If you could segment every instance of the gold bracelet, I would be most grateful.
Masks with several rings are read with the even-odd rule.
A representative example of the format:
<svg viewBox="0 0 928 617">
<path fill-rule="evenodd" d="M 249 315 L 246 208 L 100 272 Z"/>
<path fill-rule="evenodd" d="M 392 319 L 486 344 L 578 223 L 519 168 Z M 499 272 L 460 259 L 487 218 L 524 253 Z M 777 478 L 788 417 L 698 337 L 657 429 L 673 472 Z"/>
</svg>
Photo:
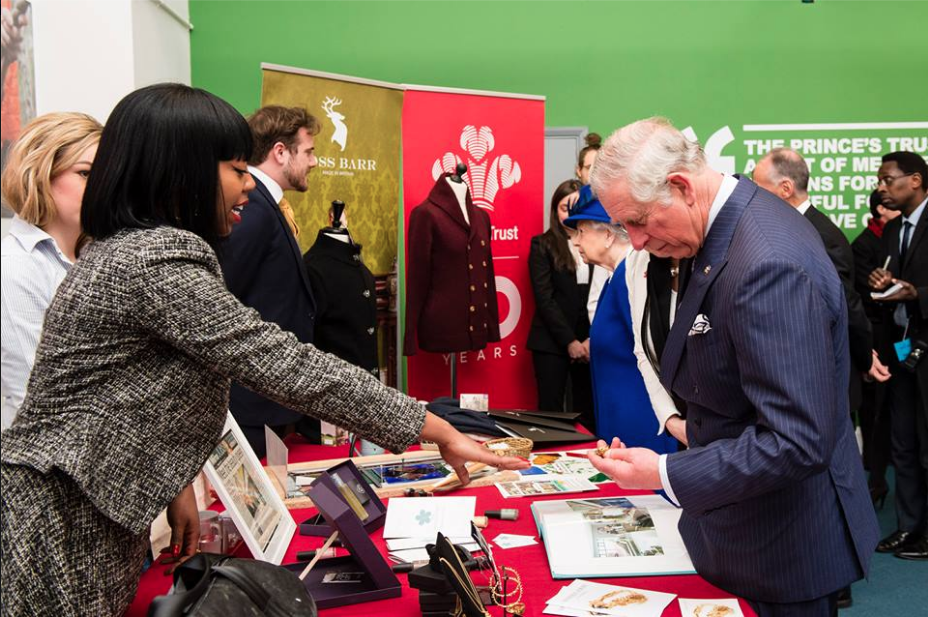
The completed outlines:
<svg viewBox="0 0 928 617">
<path fill-rule="evenodd" d="M 647 602 L 647 597 L 640 593 L 626 589 L 619 589 L 621 590 L 612 591 L 597 599 L 589 601 L 592 608 L 612 608 L 618 606 L 625 606 L 631 604 L 642 604 Z"/>
<path fill-rule="evenodd" d="M 526 608 L 525 604 L 521 601 L 523 596 L 523 587 L 520 575 L 514 568 L 507 566 L 500 566 L 500 572 L 510 575 L 507 577 L 515 583 L 515 589 L 507 590 L 504 598 L 502 591 L 502 575 L 498 575 L 494 574 L 491 578 L 490 585 L 491 598 L 495 604 L 516 615 L 523 615 Z M 513 595 L 517 595 L 514 600 L 508 601 Z"/>
<path fill-rule="evenodd" d="M 696 607 L 693 613 L 695 617 L 725 617 L 734 613 L 734 610 L 730 607 L 723 605 L 701 604 Z"/>
</svg>

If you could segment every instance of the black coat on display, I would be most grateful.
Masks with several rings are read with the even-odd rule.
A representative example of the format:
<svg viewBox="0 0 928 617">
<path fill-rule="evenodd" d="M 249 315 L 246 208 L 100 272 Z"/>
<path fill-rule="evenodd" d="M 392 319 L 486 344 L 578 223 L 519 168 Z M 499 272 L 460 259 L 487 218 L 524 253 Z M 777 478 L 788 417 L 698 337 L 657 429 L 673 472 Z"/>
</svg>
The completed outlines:
<svg viewBox="0 0 928 617">
<path fill-rule="evenodd" d="M 305 254 L 303 258 L 317 304 L 314 343 L 318 348 L 373 373 L 378 372 L 376 294 L 374 276 L 361 260 L 361 245 L 349 244 L 320 231 L 314 244 Z"/>
<path fill-rule="evenodd" d="M 278 324 L 282 329 L 292 332 L 303 343 L 312 343 L 316 307 L 308 278 L 304 269 L 300 249 L 282 213 L 267 188 L 256 178 L 256 187 L 249 195 L 248 205 L 242 211 L 241 222 L 234 226 L 231 235 L 222 243 L 220 259 L 224 278 L 229 289 L 243 304 L 257 310 L 263 320 Z M 247 389 L 234 382 L 230 392 L 230 409 L 237 422 L 246 427 L 282 426 L 300 421 L 304 416 Z"/>
<path fill-rule="evenodd" d="M 575 340 L 582 342 L 588 338 L 590 325 L 587 309 L 589 285 L 578 285 L 576 271 L 556 269 L 551 251 L 543 240 L 543 235 L 532 237 L 529 259 L 529 267 L 536 308 L 527 342 L 528 350 L 567 355 L 567 346 Z M 593 266 L 583 265 L 579 267 L 587 268 L 591 278 Z"/>
<path fill-rule="evenodd" d="M 483 210 L 474 206 L 469 191 L 465 197 L 469 223 L 465 220 L 455 194 L 446 179 L 451 174 L 443 174 L 436 182 L 427 199 L 410 213 L 407 236 L 406 324 L 404 342 L 404 355 L 414 355 L 418 349 L 430 352 L 442 353 L 484 349 L 488 343 L 500 340 L 498 308 L 491 250 L 491 227 L 489 215 Z"/>
</svg>

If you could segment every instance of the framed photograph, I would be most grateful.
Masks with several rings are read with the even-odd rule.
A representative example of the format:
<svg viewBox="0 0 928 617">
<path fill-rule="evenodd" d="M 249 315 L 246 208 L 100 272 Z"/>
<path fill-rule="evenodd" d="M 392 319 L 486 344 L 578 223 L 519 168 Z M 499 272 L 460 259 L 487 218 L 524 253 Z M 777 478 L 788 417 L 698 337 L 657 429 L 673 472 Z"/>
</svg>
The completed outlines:
<svg viewBox="0 0 928 617">
<path fill-rule="evenodd" d="M 236 525 L 254 558 L 280 565 L 296 529 L 296 524 L 231 414 L 228 413 L 221 439 L 209 457 L 204 469 L 218 496 Z"/>
</svg>

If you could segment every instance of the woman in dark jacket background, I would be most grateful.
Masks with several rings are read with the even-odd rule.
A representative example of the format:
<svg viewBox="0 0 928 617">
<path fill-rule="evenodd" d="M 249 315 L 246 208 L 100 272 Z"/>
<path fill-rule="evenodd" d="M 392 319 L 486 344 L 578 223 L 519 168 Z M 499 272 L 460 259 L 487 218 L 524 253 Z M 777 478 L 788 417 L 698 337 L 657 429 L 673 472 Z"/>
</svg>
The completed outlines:
<svg viewBox="0 0 928 617">
<path fill-rule="evenodd" d="M 538 409 L 548 411 L 575 411 L 581 414 L 579 420 L 585 426 L 593 428 L 592 392 L 589 365 L 589 319 L 586 307 L 588 297 L 591 267 L 583 263 L 570 241 L 569 235 L 572 231 L 563 226 L 562 222 L 568 215 L 570 197 L 580 189 L 580 181 L 568 179 L 557 187 L 552 196 L 549 215 L 549 230 L 532 238 L 529 265 L 536 306 L 527 346 L 532 352 L 538 395 Z M 568 380 L 571 386 L 571 401 L 566 401 Z"/>
</svg>

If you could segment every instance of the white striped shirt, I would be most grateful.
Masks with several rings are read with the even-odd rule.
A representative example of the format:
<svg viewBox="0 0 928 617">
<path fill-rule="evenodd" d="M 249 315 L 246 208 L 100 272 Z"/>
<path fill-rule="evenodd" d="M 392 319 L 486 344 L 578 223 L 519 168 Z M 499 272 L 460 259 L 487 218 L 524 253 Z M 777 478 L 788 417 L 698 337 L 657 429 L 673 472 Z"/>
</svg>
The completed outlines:
<svg viewBox="0 0 928 617">
<path fill-rule="evenodd" d="M 9 427 L 23 402 L 43 324 L 45 313 L 59 285 L 72 265 L 59 248 L 54 239 L 41 229 L 17 217 L 12 220 L 8 235 L 2 239 L 2 316 L 2 409 L 2 430 Z"/>
</svg>

